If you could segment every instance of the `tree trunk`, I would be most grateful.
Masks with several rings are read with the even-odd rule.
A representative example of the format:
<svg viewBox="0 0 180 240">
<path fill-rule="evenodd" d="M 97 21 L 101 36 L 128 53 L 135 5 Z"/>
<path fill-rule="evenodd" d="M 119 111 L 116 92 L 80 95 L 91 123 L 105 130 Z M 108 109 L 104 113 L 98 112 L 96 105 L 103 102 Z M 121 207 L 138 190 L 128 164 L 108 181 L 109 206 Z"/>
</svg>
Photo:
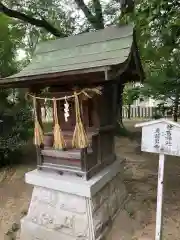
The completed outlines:
<svg viewBox="0 0 180 240">
<path fill-rule="evenodd" d="M 128 104 L 128 119 L 132 118 L 131 117 L 131 106 L 132 105 Z"/>
<path fill-rule="evenodd" d="M 26 14 L 19 11 L 8 8 L 7 6 L 0 1 L 0 13 L 3 13 L 9 17 L 13 18 L 18 19 L 26 23 L 28 23 L 34 26 L 40 27 L 45 29 L 52 34 L 57 37 L 66 37 L 66 33 L 65 35 L 61 30 L 62 29 L 58 29 L 54 26 L 48 21 L 41 16 L 39 17 L 42 19 L 32 17 L 31 14 Z M 76 3 L 81 10 L 82 10 L 90 24 L 97 30 L 105 28 L 104 27 L 104 20 L 101 1 L 99 0 L 94 0 L 92 1 L 95 14 L 91 11 L 89 7 L 85 4 L 84 0 L 75 0 Z M 135 1 L 133 0 L 120 0 L 121 8 L 121 14 L 123 15 L 127 13 L 132 13 L 134 10 Z"/>
<path fill-rule="evenodd" d="M 93 14 L 91 10 L 89 8 L 85 3 L 84 0 L 75 0 L 75 1 L 77 5 L 83 12 L 89 22 L 93 27 L 93 28 L 97 30 L 105 28 L 104 27 L 104 21 L 102 11 L 102 7 L 100 1 L 101 0 L 93 0 L 93 5 L 95 12 L 95 14 Z"/>
<path fill-rule="evenodd" d="M 15 10 L 10 9 L 7 7 L 1 2 L 0 3 L 0 13 L 3 13 L 9 17 L 13 18 L 18 19 L 26 23 L 28 23 L 35 26 L 46 29 L 46 30 L 54 35 L 54 36 L 59 37 L 66 37 L 66 35 L 58 29 L 50 24 L 47 20 L 42 17 L 40 18 L 42 19 L 33 18 L 30 14 L 28 15 L 25 14 Z"/>
<path fill-rule="evenodd" d="M 24 22 L 38 27 L 43 28 L 52 34 L 57 37 L 66 37 L 67 35 L 62 32 L 61 29 L 59 29 L 54 26 L 42 16 L 39 13 L 40 18 L 35 18 L 30 15 L 32 14 L 26 14 L 19 11 L 8 8 L 7 6 L 0 1 L 0 13 L 2 13 L 12 18 L 18 19 Z M 98 30 L 104 28 L 104 21 L 102 7 L 100 0 L 93 0 L 93 6 L 95 13 L 94 15 L 92 11 L 91 11 L 89 7 L 85 4 L 84 0 L 75 0 L 76 3 L 81 10 L 82 10 L 90 24 L 92 25 L 94 29 Z"/>
<path fill-rule="evenodd" d="M 121 81 L 121 83 L 118 83 L 117 88 L 117 100 L 116 105 L 117 103 L 116 114 L 117 124 L 123 127 L 122 111 L 123 103 L 123 97 L 124 85 Z"/>
<path fill-rule="evenodd" d="M 179 99 L 179 94 L 177 94 L 175 99 L 174 106 L 173 119 L 176 123 L 178 119 L 178 113 Z"/>
</svg>

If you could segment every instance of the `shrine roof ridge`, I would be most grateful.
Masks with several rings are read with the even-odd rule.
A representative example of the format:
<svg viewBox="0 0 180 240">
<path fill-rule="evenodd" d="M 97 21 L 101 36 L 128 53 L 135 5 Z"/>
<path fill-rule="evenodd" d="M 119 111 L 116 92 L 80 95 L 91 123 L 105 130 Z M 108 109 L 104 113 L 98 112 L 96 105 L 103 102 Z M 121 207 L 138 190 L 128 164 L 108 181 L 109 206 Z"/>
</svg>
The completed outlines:
<svg viewBox="0 0 180 240">
<path fill-rule="evenodd" d="M 39 45 L 31 62 L 28 66 L 19 73 L 9 78 L 15 77 L 17 78 L 21 77 L 37 75 L 53 73 L 57 72 L 58 73 L 78 70 L 92 68 L 115 65 L 125 62 L 128 57 L 129 56 L 133 40 L 133 26 L 128 26 L 120 28 L 112 26 L 99 31 L 81 34 L 60 39 L 48 41 Z"/>
<path fill-rule="evenodd" d="M 154 120 L 141 123 L 136 124 L 135 127 L 143 127 L 151 125 L 154 125 L 160 123 L 166 123 L 172 125 L 173 125 L 180 128 L 180 124 L 169 120 L 164 118 L 159 119 L 155 120 Z"/>
<path fill-rule="evenodd" d="M 82 33 L 76 35 L 72 35 L 64 38 L 59 38 L 55 40 L 51 40 L 43 42 L 38 44 L 35 51 L 35 55 L 37 54 L 46 53 L 52 51 L 56 51 L 62 49 L 66 49 L 74 47 L 82 46 L 97 43 L 114 40 L 122 38 L 127 38 L 131 36 L 132 38 L 133 31 L 133 27 L 130 23 L 130 25 L 124 25 L 119 27 L 113 25 L 97 31 Z"/>
</svg>

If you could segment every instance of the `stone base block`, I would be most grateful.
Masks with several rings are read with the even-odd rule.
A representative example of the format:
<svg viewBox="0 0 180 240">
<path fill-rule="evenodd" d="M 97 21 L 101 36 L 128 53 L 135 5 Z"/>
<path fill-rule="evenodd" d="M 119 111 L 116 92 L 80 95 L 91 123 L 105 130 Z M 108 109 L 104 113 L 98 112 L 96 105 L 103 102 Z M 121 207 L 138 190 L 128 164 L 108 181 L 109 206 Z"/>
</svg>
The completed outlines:
<svg viewBox="0 0 180 240">
<path fill-rule="evenodd" d="M 21 228 L 21 240 L 94 240 L 101 239 L 105 231 L 112 226 L 113 219 L 119 209 L 121 208 L 126 196 L 126 191 L 122 181 L 122 170 L 121 162 L 117 161 L 88 182 L 81 179 L 76 179 L 72 176 L 65 177 L 57 175 L 54 173 L 47 173 L 40 171 L 35 171 L 31 172 L 26 175 L 26 181 L 34 185 L 34 188 L 28 214 L 22 221 Z"/>
<path fill-rule="evenodd" d="M 72 237 L 68 235 L 62 233 L 58 231 L 53 230 L 43 226 L 35 224 L 35 223 L 29 221 L 25 218 L 24 218 L 21 223 L 22 230 L 21 231 L 21 239 L 26 240 L 50 240 L 48 239 L 55 240 L 57 239 L 62 240 L 74 240 L 74 237 Z M 81 239 L 80 237 L 79 239 Z"/>
</svg>

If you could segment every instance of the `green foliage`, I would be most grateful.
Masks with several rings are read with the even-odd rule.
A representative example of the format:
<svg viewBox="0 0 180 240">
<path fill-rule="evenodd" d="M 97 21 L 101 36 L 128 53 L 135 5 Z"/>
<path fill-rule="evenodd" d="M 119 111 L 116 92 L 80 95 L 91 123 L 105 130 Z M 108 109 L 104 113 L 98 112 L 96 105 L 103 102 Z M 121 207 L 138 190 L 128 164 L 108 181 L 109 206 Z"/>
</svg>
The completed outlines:
<svg viewBox="0 0 180 240">
<path fill-rule="evenodd" d="M 0 32 L 4 34 L 0 34 L 0 77 L 5 77 L 11 75 L 16 72 L 19 66 L 19 63 L 16 58 L 17 51 L 21 46 L 21 42 L 24 35 L 23 31 L 17 26 L 16 22 L 11 19 L 0 13 Z"/>
<path fill-rule="evenodd" d="M 120 23 L 134 22 L 136 29 L 136 35 L 144 70 L 146 77 L 144 86 L 141 90 L 141 95 L 155 99 L 160 100 L 165 104 L 170 99 L 171 99 L 176 111 L 179 104 L 180 98 L 180 67 L 179 69 L 180 61 L 180 19 L 179 21 L 180 7 L 178 0 L 171 1 L 169 0 L 136 0 L 135 13 L 120 15 Z"/>
<path fill-rule="evenodd" d="M 147 82 L 150 92 L 151 96 L 157 99 L 162 99 L 165 101 L 170 98 L 175 100 L 176 96 L 180 91 L 179 81 L 180 75 L 179 65 L 180 61 L 179 55 L 180 43 L 180 20 L 179 22 L 180 7 L 177 1 L 157 1 L 153 0 L 155 1 L 151 1 L 147 7 L 146 11 L 150 10 L 149 23 L 149 40 L 146 41 L 148 45 L 148 51 L 144 55 L 149 61 L 147 68 L 148 69 Z M 145 15 L 145 10 L 143 12 Z"/>
<path fill-rule="evenodd" d="M 129 84 L 126 84 L 124 89 L 123 96 L 123 105 L 129 105 L 134 104 L 132 103 L 140 97 L 141 90 L 139 86 L 133 86 L 135 85 L 131 83 L 127 83 Z"/>
<path fill-rule="evenodd" d="M 77 28 L 78 17 L 77 14 L 73 14 L 75 9 L 67 3 L 66 0 L 61 1 L 53 0 L 42 0 L 38 1 L 34 0 L 6 0 L 6 6 L 13 10 L 18 11 L 31 18 L 44 21 L 51 25 L 59 31 L 62 36 L 73 34 L 75 30 L 75 24 Z M 24 22 L 18 19 L 14 19 L 14 28 L 17 32 L 17 28 L 21 33 L 23 38 L 19 42 L 19 48 L 24 51 L 25 55 L 24 63 L 21 63 L 21 67 L 27 65 L 31 59 L 38 42 L 50 40 L 57 38 L 53 34 L 47 31 L 43 28 L 40 28 L 35 25 L 29 23 L 25 21 Z"/>
<path fill-rule="evenodd" d="M 1 58 L 0 65 L 0 76 L 3 77 L 7 75 L 7 73 L 11 74 L 15 71 L 16 67 L 16 65 L 14 61 L 15 54 L 15 50 L 13 46 L 12 36 L 8 27 L 9 19 L 2 14 L 0 14 L 0 32 L 4 34 L 0 34 L 0 60 Z"/>
<path fill-rule="evenodd" d="M 31 112 L 29 108 L 19 94 L 16 96 L 16 100 L 12 102 L 11 98 L 13 97 L 9 98 L 9 91 L 5 90 L 1 90 L 0 95 L 0 120 L 2 121 L 0 124 L 0 166 L 12 163 L 17 163 L 20 159 L 21 151 L 22 149 L 26 144 L 30 134 L 28 130 L 32 128 L 32 119 Z"/>
<path fill-rule="evenodd" d="M 3 122 L 0 122 L 0 166 L 8 164 L 17 162 L 20 156 L 22 147 L 26 144 L 29 136 L 28 130 L 32 124 L 30 113 L 31 113 L 26 105 L 24 98 L 19 91 L 5 90 L 0 89 L 0 120 Z M 4 33 L 0 35 L 0 75 L 3 77 L 10 75 L 16 72 L 18 68 L 18 61 L 16 60 L 16 56 L 17 50 L 19 46 L 19 40 L 22 38 L 21 31 L 17 30 L 10 19 L 1 14 L 0 15 L 0 31 Z M 14 98 L 14 93 L 16 93 L 16 98 Z"/>
</svg>

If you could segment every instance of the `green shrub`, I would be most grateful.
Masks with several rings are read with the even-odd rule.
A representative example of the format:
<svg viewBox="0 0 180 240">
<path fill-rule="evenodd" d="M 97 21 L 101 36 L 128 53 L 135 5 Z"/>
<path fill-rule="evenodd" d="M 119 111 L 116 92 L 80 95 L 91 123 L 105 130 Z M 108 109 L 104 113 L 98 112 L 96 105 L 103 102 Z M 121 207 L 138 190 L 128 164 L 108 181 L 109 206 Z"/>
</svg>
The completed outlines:
<svg viewBox="0 0 180 240">
<path fill-rule="evenodd" d="M 0 166 L 8 165 L 11 164 L 18 163 L 22 155 L 22 148 L 26 145 L 29 138 L 31 137 L 32 133 L 33 132 L 29 130 L 32 128 L 32 119 L 30 107 L 27 105 L 24 99 L 18 99 L 14 102 L 9 101 L 7 98 L 9 96 L 8 91 L 0 91 L 0 120 L 2 120 L 2 122 L 0 122 Z"/>
<path fill-rule="evenodd" d="M 152 119 L 156 119 L 154 120 L 162 118 L 164 116 L 162 114 L 158 113 L 152 115 Z"/>
</svg>

